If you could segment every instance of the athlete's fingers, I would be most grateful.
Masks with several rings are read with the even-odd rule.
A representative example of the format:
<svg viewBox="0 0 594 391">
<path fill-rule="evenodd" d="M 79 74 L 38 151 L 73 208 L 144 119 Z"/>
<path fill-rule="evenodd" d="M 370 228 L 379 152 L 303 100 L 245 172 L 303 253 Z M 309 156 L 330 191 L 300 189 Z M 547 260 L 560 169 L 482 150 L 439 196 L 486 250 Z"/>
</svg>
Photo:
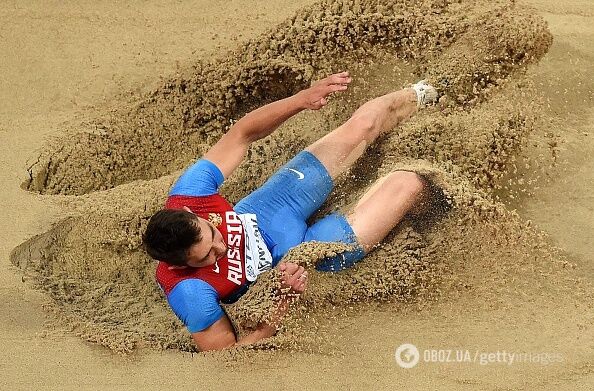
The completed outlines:
<svg viewBox="0 0 594 391">
<path fill-rule="evenodd" d="M 295 283 L 292 288 L 294 289 L 292 290 L 298 293 L 303 286 L 303 285 L 307 280 L 300 278 L 295 282 Z"/>
<path fill-rule="evenodd" d="M 302 293 L 307 289 L 308 285 L 308 280 L 304 281 L 301 289 L 301 293 Z"/>
<path fill-rule="evenodd" d="M 305 270 L 303 266 L 298 266 L 298 269 L 291 275 L 291 279 L 295 280 L 295 281 L 303 274 Z"/>
<path fill-rule="evenodd" d="M 298 270 L 299 266 L 298 264 L 290 262 L 286 262 L 286 273 L 288 276 L 292 275 Z"/>
<path fill-rule="evenodd" d="M 308 281 L 307 278 L 302 278 L 303 276 L 302 274 L 301 278 L 299 278 L 296 284 L 294 289 L 297 293 L 301 293 L 304 291 Z"/>
<path fill-rule="evenodd" d="M 296 284 L 298 285 L 303 282 L 306 281 L 307 281 L 307 271 L 304 271 L 302 274 L 297 277 Z"/>
<path fill-rule="evenodd" d="M 343 91 L 347 89 L 348 88 L 346 85 L 340 84 L 334 84 L 330 86 L 329 87 L 329 93 L 340 91 Z"/>
<path fill-rule="evenodd" d="M 303 266 L 299 266 L 299 267 L 296 272 L 291 275 L 287 280 L 287 283 L 292 286 L 296 285 L 295 284 L 298 280 L 305 270 Z"/>
<path fill-rule="evenodd" d="M 282 272 L 284 272 L 284 275 L 290 275 L 294 273 L 298 268 L 298 265 L 294 263 L 290 262 L 284 262 L 279 265 L 279 270 Z"/>
<path fill-rule="evenodd" d="M 347 77 L 341 77 L 339 78 L 335 78 L 331 84 L 334 85 L 347 85 L 351 83 L 352 79 L 353 78 Z"/>
<path fill-rule="evenodd" d="M 302 279 L 300 283 L 294 288 L 294 291 L 297 293 L 303 293 L 307 287 L 308 285 L 308 280 L 306 279 Z"/>
<path fill-rule="evenodd" d="M 299 294 L 304 292 L 303 291 L 305 290 L 305 282 L 300 283 L 295 287 L 293 289 L 294 292 Z"/>
<path fill-rule="evenodd" d="M 279 269 L 281 270 L 281 286 L 287 288 L 293 289 L 296 280 L 302 273 L 295 275 L 299 270 L 299 265 L 291 262 L 284 262 L 279 265 Z"/>
<path fill-rule="evenodd" d="M 347 71 L 342 71 L 344 72 L 340 72 L 330 75 L 329 78 L 333 79 L 344 78 L 348 78 L 349 76 L 349 72 Z"/>
<path fill-rule="evenodd" d="M 349 76 L 348 72 L 343 72 L 341 73 L 335 74 L 330 76 L 329 79 L 330 84 L 340 84 L 342 85 L 350 83 L 353 79 Z"/>
<path fill-rule="evenodd" d="M 340 84 L 344 82 L 344 80 L 348 79 L 349 77 L 348 72 L 339 72 L 341 73 L 332 74 L 322 79 L 321 79 L 311 85 L 323 85 Z"/>
</svg>

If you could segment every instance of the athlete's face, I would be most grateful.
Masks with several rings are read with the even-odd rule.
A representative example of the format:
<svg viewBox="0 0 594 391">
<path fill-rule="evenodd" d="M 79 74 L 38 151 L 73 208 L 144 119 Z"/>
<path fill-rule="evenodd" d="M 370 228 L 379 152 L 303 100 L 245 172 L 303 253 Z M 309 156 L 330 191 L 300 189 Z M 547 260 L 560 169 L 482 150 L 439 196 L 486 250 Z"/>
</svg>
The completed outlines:
<svg viewBox="0 0 594 391">
<path fill-rule="evenodd" d="M 201 235 L 201 240 L 197 243 L 191 246 L 188 253 L 188 258 L 187 265 L 193 267 L 203 267 L 213 265 L 218 260 L 224 257 L 227 251 L 227 246 L 222 235 L 216 227 L 208 221 L 197 216 L 198 226 L 200 227 Z"/>
</svg>

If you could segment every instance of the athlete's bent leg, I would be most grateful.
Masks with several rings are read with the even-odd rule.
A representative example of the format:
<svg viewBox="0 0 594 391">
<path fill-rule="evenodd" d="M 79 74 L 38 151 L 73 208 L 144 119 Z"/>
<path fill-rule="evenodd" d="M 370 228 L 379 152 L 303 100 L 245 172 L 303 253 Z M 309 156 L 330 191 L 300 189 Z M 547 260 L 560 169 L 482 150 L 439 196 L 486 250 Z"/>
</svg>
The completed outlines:
<svg viewBox="0 0 594 391">
<path fill-rule="evenodd" d="M 417 111 L 417 94 L 413 88 L 407 88 L 374 99 L 366 103 L 356 110 L 349 120 L 333 131 L 315 142 L 306 149 L 322 162 L 333 179 L 351 166 L 363 153 L 367 147 L 371 144 L 383 133 L 388 131 L 408 118 Z"/>
<path fill-rule="evenodd" d="M 376 245 L 407 215 L 422 214 L 428 205 L 430 191 L 424 179 L 412 172 L 404 171 L 396 171 L 377 181 L 364 195 L 358 202 L 352 211 L 345 216 L 339 213 L 333 213 L 318 221 L 307 230 L 304 241 L 341 242 L 352 246 L 351 249 L 319 261 L 316 266 L 317 271 L 336 272 L 351 267 L 365 256 Z"/>
<path fill-rule="evenodd" d="M 370 188 L 358 202 L 352 211 L 345 216 L 356 236 L 358 242 L 363 248 L 367 252 L 379 243 L 407 214 L 420 213 L 423 207 L 427 202 L 428 191 L 426 181 L 416 173 L 405 171 L 395 171 L 390 174 L 381 178 Z"/>
</svg>

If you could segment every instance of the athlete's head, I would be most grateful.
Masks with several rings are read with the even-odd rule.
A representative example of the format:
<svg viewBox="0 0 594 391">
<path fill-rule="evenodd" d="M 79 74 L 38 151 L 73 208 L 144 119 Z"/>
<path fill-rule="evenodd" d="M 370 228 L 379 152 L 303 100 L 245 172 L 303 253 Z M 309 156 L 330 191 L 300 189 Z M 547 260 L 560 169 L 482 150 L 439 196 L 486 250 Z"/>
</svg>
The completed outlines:
<svg viewBox="0 0 594 391">
<path fill-rule="evenodd" d="M 172 265 L 179 266 L 204 267 L 213 264 L 226 254 L 227 247 L 220 232 L 208 221 L 197 216 L 187 210 L 179 210 L 165 209 L 158 212 L 151 217 L 143 237 L 143 243 L 148 254 L 155 259 L 164 261 Z"/>
</svg>

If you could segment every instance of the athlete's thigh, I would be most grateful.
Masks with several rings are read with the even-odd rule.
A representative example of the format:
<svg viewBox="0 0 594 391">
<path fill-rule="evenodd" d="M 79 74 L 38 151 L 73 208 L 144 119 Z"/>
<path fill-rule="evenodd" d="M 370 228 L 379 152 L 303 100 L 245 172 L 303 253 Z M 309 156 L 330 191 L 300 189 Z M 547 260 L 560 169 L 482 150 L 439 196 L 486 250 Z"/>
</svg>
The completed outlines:
<svg viewBox="0 0 594 391">
<path fill-rule="evenodd" d="M 307 228 L 306 220 L 320 207 L 327 198 L 333 187 L 333 182 L 327 171 L 318 159 L 309 152 L 303 150 L 275 173 L 266 183 L 239 202 L 234 209 L 240 213 L 253 213 L 257 215 L 259 227 L 277 244 L 274 255 L 282 255 L 289 249 L 301 243 Z"/>
<path fill-rule="evenodd" d="M 363 153 L 368 145 L 368 143 L 365 138 L 365 128 L 359 128 L 356 121 L 349 121 L 347 122 L 313 143 L 305 149 L 313 154 L 323 165 L 332 177 L 335 178 L 351 166 Z"/>
<path fill-rule="evenodd" d="M 272 214 L 281 209 L 289 208 L 293 215 L 305 221 L 325 202 L 333 187 L 333 181 L 320 161 L 307 151 L 302 151 L 270 177 L 262 186 L 240 201 L 237 205 L 248 204 L 264 215 Z"/>
</svg>

